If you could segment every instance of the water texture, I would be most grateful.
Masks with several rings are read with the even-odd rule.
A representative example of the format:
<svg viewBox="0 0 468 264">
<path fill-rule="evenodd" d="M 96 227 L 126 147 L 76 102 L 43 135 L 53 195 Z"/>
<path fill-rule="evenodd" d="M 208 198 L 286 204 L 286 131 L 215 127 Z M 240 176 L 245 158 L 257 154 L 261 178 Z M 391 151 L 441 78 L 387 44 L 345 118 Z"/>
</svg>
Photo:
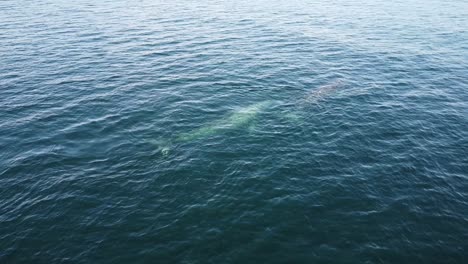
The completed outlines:
<svg viewBox="0 0 468 264">
<path fill-rule="evenodd" d="M 416 0 L 402 1 L 362 0 L 194 1 L 52 0 L 22 1 L 4 0 L 0 2 L 0 263 L 468 263 L 468 2 L 464 0 Z"/>
</svg>

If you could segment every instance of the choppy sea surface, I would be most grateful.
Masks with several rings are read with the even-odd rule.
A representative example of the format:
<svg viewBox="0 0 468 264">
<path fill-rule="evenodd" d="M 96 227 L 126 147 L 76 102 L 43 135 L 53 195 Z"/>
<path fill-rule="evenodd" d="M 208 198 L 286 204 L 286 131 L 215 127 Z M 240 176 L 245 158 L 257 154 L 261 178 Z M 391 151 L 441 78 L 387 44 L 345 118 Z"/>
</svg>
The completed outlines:
<svg viewBox="0 0 468 264">
<path fill-rule="evenodd" d="M 468 263 L 468 2 L 464 0 L 417 0 L 401 1 L 364 0 L 192 1 L 54 0 L 20 1 L 4 0 L 0 2 L 0 263 Z"/>
</svg>

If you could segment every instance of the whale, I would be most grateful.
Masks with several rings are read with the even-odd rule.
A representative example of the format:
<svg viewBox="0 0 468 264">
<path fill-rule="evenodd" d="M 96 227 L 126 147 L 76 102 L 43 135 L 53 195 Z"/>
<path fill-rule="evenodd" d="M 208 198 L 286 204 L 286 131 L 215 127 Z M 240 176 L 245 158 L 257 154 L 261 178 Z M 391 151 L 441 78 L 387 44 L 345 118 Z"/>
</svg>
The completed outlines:
<svg viewBox="0 0 468 264">
<path fill-rule="evenodd" d="M 310 107 L 320 107 L 324 106 L 321 103 L 331 96 L 339 89 L 343 87 L 343 80 L 336 80 L 332 82 L 322 85 L 317 88 L 309 89 L 306 93 L 295 100 L 291 100 L 282 104 L 288 108 L 288 110 L 283 112 L 281 116 L 284 119 L 294 124 L 300 124 L 304 122 L 307 115 L 311 113 Z"/>
<path fill-rule="evenodd" d="M 278 102 L 271 100 L 267 100 L 242 107 L 237 109 L 228 115 L 220 119 L 202 126 L 191 131 L 179 134 L 169 142 L 154 141 L 158 145 L 163 156 L 167 156 L 171 149 L 170 145 L 177 143 L 184 143 L 199 140 L 231 130 L 242 129 L 246 131 L 251 131 L 253 126 L 255 126 L 255 122 L 260 114 L 273 105 Z"/>
<path fill-rule="evenodd" d="M 299 105 L 304 106 L 310 104 L 315 104 L 329 96 L 337 90 L 341 88 L 343 85 L 343 81 L 341 80 L 335 80 L 334 82 L 323 85 L 315 89 L 310 90 L 299 102 Z"/>
<path fill-rule="evenodd" d="M 181 134 L 175 138 L 175 142 L 184 142 L 196 140 L 208 137 L 226 130 L 230 130 L 242 128 L 246 128 L 251 125 L 254 125 L 254 122 L 258 115 L 264 111 L 267 108 L 273 105 L 275 101 L 264 101 L 245 107 L 241 108 L 235 111 L 228 116 L 212 123 L 201 127 L 190 132 Z"/>
<path fill-rule="evenodd" d="M 260 114 L 264 113 L 273 106 L 282 106 L 287 108 L 278 108 L 284 110 L 278 115 L 289 122 L 296 125 L 304 121 L 304 113 L 308 111 L 306 106 L 319 103 L 338 89 L 342 87 L 343 83 L 340 79 L 335 81 L 321 86 L 308 92 L 298 100 L 291 100 L 287 102 L 276 100 L 267 100 L 238 108 L 222 118 L 215 121 L 203 125 L 193 130 L 179 134 L 168 141 L 153 141 L 159 148 L 163 156 L 168 156 L 172 145 L 200 140 L 214 135 L 221 134 L 230 130 L 242 130 L 248 132 L 252 131 Z"/>
</svg>

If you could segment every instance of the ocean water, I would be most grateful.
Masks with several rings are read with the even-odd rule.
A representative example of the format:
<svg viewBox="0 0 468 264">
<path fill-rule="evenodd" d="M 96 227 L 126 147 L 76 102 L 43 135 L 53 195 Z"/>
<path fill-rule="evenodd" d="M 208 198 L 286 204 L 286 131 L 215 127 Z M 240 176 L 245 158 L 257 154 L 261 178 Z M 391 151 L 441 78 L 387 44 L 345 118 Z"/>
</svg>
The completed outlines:
<svg viewBox="0 0 468 264">
<path fill-rule="evenodd" d="M 0 263 L 468 263 L 468 2 L 464 0 L 411 0 L 407 1 L 359 0 L 281 0 L 275 1 L 253 0 L 178 0 L 170 1 L 76 0 L 0 1 Z"/>
</svg>

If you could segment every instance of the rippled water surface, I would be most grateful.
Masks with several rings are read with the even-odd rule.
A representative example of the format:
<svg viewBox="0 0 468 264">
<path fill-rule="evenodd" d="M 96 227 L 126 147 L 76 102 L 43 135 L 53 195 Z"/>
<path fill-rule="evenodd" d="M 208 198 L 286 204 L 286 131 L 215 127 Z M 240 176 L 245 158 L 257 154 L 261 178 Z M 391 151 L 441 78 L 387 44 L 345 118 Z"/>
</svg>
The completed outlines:
<svg viewBox="0 0 468 264">
<path fill-rule="evenodd" d="M 468 263 L 468 2 L 464 0 L 395 1 L 369 0 L 190 1 L 56 0 L 20 1 L 0 0 L 0 263 Z"/>
</svg>

